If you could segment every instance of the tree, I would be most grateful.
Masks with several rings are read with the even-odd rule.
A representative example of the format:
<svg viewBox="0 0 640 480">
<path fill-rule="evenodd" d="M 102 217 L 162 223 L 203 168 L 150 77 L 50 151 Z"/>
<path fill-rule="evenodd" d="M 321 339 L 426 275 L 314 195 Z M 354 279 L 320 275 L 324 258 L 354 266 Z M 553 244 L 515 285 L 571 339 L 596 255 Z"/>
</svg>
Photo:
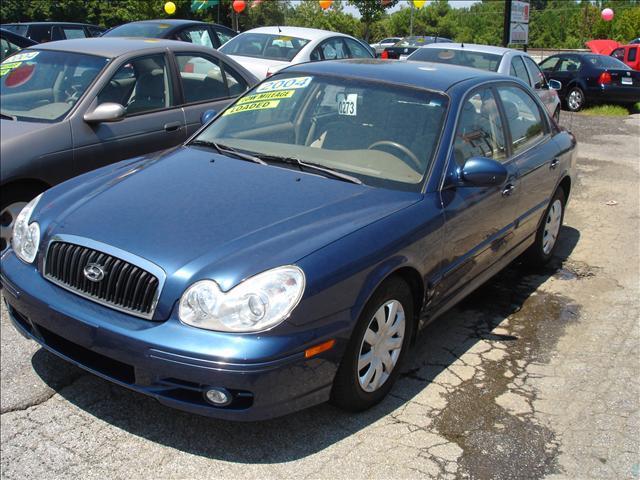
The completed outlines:
<svg viewBox="0 0 640 480">
<path fill-rule="evenodd" d="M 387 8 L 394 6 L 399 0 L 391 0 L 387 2 L 383 2 L 378 0 L 348 0 L 349 4 L 357 8 L 361 16 L 361 22 L 364 24 L 363 37 L 365 41 L 369 41 L 370 30 L 371 24 L 381 19 L 386 12 Z"/>
</svg>

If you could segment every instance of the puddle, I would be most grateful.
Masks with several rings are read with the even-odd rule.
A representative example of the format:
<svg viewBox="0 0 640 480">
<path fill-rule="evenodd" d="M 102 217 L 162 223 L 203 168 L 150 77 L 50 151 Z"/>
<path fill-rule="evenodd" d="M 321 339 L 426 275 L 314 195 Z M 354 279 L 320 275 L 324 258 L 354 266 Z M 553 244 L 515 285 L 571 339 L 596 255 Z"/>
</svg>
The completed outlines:
<svg viewBox="0 0 640 480">
<path fill-rule="evenodd" d="M 557 460 L 559 444 L 551 430 L 537 420 L 534 405 L 537 391 L 529 385 L 527 369 L 532 364 L 544 365 L 550 361 L 558 341 L 568 325 L 578 320 L 579 307 L 569 298 L 536 289 L 549 275 L 524 275 L 518 267 L 511 267 L 475 293 L 442 319 L 455 329 L 463 329 L 469 333 L 463 344 L 471 344 L 468 357 L 462 351 L 462 360 L 474 356 L 471 352 L 480 351 L 481 363 L 474 368 L 474 374 L 446 393 L 444 407 L 433 420 L 432 427 L 442 436 L 461 447 L 463 452 L 458 461 L 458 478 L 539 478 L 560 470 Z M 574 278 L 591 275 L 588 271 L 573 263 L 562 268 Z M 406 377 L 421 380 L 420 371 L 409 371 Z M 456 343 L 442 347 L 451 351 L 460 347 Z"/>
<path fill-rule="evenodd" d="M 599 269 L 598 267 L 592 267 L 583 262 L 575 261 L 565 261 L 562 265 L 553 275 L 556 278 L 562 280 L 576 280 L 594 277 Z"/>
</svg>

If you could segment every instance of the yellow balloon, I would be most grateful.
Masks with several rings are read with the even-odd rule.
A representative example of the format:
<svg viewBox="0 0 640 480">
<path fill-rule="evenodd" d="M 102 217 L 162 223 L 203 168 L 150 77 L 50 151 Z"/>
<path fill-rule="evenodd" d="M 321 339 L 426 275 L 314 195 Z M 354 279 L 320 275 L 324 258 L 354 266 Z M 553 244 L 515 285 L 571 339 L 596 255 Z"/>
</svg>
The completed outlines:
<svg viewBox="0 0 640 480">
<path fill-rule="evenodd" d="M 170 1 L 165 3 L 164 8 L 165 12 L 170 15 L 174 14 L 176 10 L 176 5 L 172 2 Z"/>
<path fill-rule="evenodd" d="M 414 3 L 415 8 L 419 9 L 423 7 L 426 3 L 426 0 L 413 0 L 413 5 Z"/>
</svg>

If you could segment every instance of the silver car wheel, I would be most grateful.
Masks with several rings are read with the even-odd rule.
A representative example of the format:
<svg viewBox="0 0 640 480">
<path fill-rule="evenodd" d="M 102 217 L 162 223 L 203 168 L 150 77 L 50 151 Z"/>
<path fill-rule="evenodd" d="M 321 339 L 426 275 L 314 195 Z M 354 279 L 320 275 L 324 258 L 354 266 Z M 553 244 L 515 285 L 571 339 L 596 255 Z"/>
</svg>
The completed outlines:
<svg viewBox="0 0 640 480">
<path fill-rule="evenodd" d="M 577 110 L 581 108 L 583 102 L 583 98 L 582 94 L 579 90 L 575 89 L 570 92 L 568 99 L 568 104 L 571 110 Z"/>
<path fill-rule="evenodd" d="M 20 212 L 27 204 L 27 202 L 15 202 L 5 207 L 0 213 L 0 252 L 4 252 L 9 246 L 15 221 Z"/>
<path fill-rule="evenodd" d="M 551 252 L 555 244 L 560 229 L 562 216 L 562 202 L 557 198 L 552 204 L 549 210 L 546 218 L 542 241 L 544 254 L 547 255 Z"/>
<path fill-rule="evenodd" d="M 358 359 L 358 377 L 361 388 L 367 392 L 373 392 L 379 389 L 387 380 L 391 374 L 398 360 L 402 349 L 405 331 L 405 314 L 401 303 L 396 300 L 389 300 L 378 309 L 369 323 L 362 342 Z"/>
</svg>

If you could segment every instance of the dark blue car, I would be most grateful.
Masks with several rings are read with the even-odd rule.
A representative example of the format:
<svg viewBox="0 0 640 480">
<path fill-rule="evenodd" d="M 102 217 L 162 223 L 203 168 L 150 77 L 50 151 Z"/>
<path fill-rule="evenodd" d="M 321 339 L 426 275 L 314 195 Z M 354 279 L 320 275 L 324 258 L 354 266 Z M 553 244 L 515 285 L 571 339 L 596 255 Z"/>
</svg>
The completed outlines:
<svg viewBox="0 0 640 480">
<path fill-rule="evenodd" d="M 2 257 L 2 279 L 8 310 L 16 329 L 54 353 L 106 379 L 157 398 L 163 404 L 204 415 L 239 420 L 255 420 L 277 416 L 329 400 L 346 409 L 362 410 L 380 401 L 391 388 L 416 331 L 419 319 L 433 320 L 521 254 L 534 263 L 545 263 L 553 254 L 575 173 L 575 138 L 551 121 L 536 94 L 516 78 L 456 66 L 359 60 L 302 64 L 270 77 L 215 118 L 183 146 L 108 166 L 63 183 L 31 201 L 17 219 L 11 248 Z"/>
</svg>

